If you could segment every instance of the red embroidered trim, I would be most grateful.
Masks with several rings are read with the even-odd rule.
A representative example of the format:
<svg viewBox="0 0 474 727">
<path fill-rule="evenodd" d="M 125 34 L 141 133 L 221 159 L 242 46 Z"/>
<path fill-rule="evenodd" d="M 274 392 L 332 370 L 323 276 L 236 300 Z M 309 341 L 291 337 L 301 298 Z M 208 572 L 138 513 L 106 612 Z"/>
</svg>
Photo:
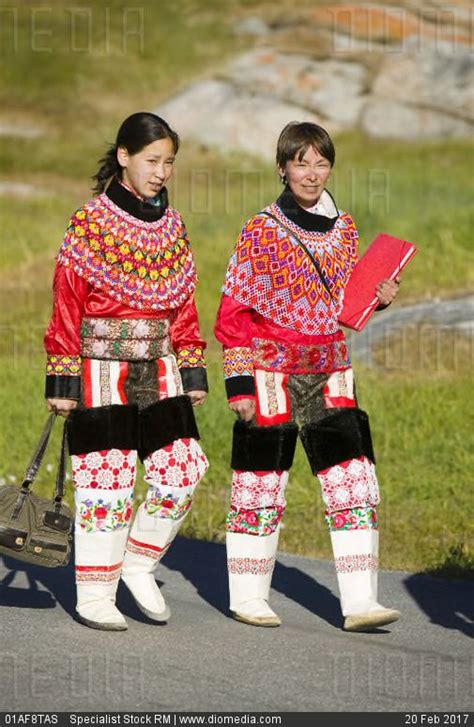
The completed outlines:
<svg viewBox="0 0 474 727">
<path fill-rule="evenodd" d="M 228 558 L 228 573 L 242 575 L 248 574 L 255 575 L 267 575 L 272 573 L 275 565 L 275 557 L 266 559 L 248 558 Z"/>
<path fill-rule="evenodd" d="M 335 565 L 337 573 L 349 573 L 361 571 L 378 571 L 378 558 L 371 554 L 357 554 L 355 555 L 348 555 L 335 558 Z"/>
<path fill-rule="evenodd" d="M 161 548 L 150 544 L 142 543 L 133 539 L 134 538 L 129 537 L 127 543 L 126 550 L 131 553 L 134 554 L 149 558 L 156 561 L 160 560 L 171 545 L 171 542 Z"/>
<path fill-rule="evenodd" d="M 113 403 L 118 404 L 128 404 L 125 388 L 125 383 L 128 377 L 129 365 L 127 361 L 102 360 L 93 360 L 85 357 L 83 365 L 82 378 L 83 399 L 85 407 L 102 406 L 107 406 Z"/>
<path fill-rule="evenodd" d="M 87 572 L 111 572 L 121 568 L 123 560 L 119 563 L 109 566 L 105 565 L 97 566 L 84 566 L 76 565 L 75 567 L 76 571 Z"/>
<path fill-rule="evenodd" d="M 140 547 L 149 549 L 153 551 L 160 552 L 165 548 L 161 547 L 146 543 L 142 542 L 141 542 L 129 536 L 127 544 L 127 549 L 129 544 L 131 544 L 137 547 Z"/>
<path fill-rule="evenodd" d="M 111 566 L 82 566 L 76 565 L 75 567 L 76 583 L 88 583 L 92 582 L 101 583 L 111 583 L 119 579 L 123 562 L 121 562 Z"/>
<path fill-rule="evenodd" d="M 285 423 L 291 421 L 291 404 L 287 388 L 288 374 L 281 374 L 281 380 L 275 381 L 277 374 L 272 372 L 264 372 L 265 380 L 264 384 L 259 384 L 259 375 L 257 372 L 256 381 L 256 421 L 257 425 L 262 426 L 276 425 Z M 268 413 L 262 411 L 262 395 L 266 394 Z M 279 389 L 280 397 L 283 396 L 285 402 L 281 402 L 278 397 L 277 387 Z"/>
<path fill-rule="evenodd" d="M 255 367 L 271 371 L 283 372 L 288 374 L 309 373 L 326 373 L 344 369 L 350 367 L 350 361 L 347 346 L 344 340 L 339 340 L 313 345 L 287 344 L 256 338 L 252 340 L 253 351 L 253 358 Z"/>
</svg>

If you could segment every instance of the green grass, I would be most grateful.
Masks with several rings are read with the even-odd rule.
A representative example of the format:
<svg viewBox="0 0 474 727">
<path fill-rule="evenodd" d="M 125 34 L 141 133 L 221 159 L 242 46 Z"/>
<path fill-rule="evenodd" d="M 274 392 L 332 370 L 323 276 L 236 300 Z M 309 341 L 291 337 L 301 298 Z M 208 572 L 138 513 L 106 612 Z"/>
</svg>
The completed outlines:
<svg viewBox="0 0 474 727">
<path fill-rule="evenodd" d="M 46 415 L 43 397 L 44 358 L 41 339 L 50 314 L 53 261 L 70 213 L 90 196 L 90 177 L 122 118 L 133 111 L 156 107 L 160 100 L 214 69 L 251 42 L 231 33 L 232 21 L 244 11 L 258 13 L 262 2 L 228 2 L 223 13 L 221 0 L 188 0 L 182 3 L 109 2 L 93 4 L 92 52 L 72 51 L 66 9 L 78 6 L 74 3 L 47 3 L 39 27 L 51 31 L 52 54 L 30 51 L 31 11 L 41 3 L 23 3 L 18 10 L 18 50 L 2 50 L 8 72 L 2 78 L 0 93 L 7 119 L 36 122 L 47 131 L 43 139 L 0 139 L 1 179 L 33 184 L 42 195 L 30 198 L 1 197 L 0 346 L 0 476 L 20 478 Z M 412 358 L 408 369 L 358 370 L 360 403 L 371 415 L 381 486 L 382 566 L 465 576 L 472 565 L 471 490 L 469 479 L 474 463 L 467 446 L 473 429 L 472 414 L 466 404 L 471 390 L 472 364 L 463 344 L 461 358 L 443 360 L 442 367 L 426 365 L 434 357 Z M 360 230 L 362 250 L 379 230 L 416 242 L 420 251 L 405 273 L 398 303 L 473 289 L 474 272 L 469 213 L 472 196 L 471 142 L 448 140 L 411 144 L 370 140 L 355 132 L 337 137 L 337 161 L 331 186 L 340 207 L 352 212 Z M 205 407 L 197 412 L 203 444 L 211 463 L 183 532 L 189 536 L 222 541 L 230 480 L 230 437 L 233 418 L 224 398 L 219 349 L 211 334 L 224 272 L 233 245 L 244 220 L 277 195 L 279 187 L 273 166 L 238 154 L 224 155 L 184 140 L 170 189 L 172 201 L 184 214 L 200 273 L 198 303 L 203 331 L 208 339 L 211 394 Z M 281 547 L 295 553 L 330 558 L 330 551 L 318 486 L 299 447 L 289 486 Z M 127 53 L 120 52 L 122 8 L 146 7 L 146 27 L 144 49 L 131 42 Z M 110 54 L 104 54 L 104 7 L 110 7 Z M 41 471 L 38 491 L 51 491 L 53 474 Z M 47 463 L 52 464 L 60 435 L 57 431 Z M 143 497 L 144 485 L 137 483 L 137 497 Z"/>
<path fill-rule="evenodd" d="M 6 10 L 2 15 L 1 48 L 8 61 L 3 78 L 1 100 L 14 109 L 32 109 L 36 115 L 57 116 L 77 129 L 94 124 L 97 114 L 107 117 L 107 104 L 115 98 L 115 111 L 121 98 L 122 114 L 127 115 L 129 107 L 138 103 L 148 106 L 165 97 L 195 74 L 197 69 L 201 72 L 220 63 L 241 41 L 231 32 L 230 21 L 237 3 L 227 0 L 225 11 L 220 0 L 183 0 L 179 4 L 168 0 L 158 3 L 133 0 L 113 0 L 90 4 L 82 9 L 72 0 L 62 2 L 54 1 L 16 3 L 16 20 Z"/>
</svg>

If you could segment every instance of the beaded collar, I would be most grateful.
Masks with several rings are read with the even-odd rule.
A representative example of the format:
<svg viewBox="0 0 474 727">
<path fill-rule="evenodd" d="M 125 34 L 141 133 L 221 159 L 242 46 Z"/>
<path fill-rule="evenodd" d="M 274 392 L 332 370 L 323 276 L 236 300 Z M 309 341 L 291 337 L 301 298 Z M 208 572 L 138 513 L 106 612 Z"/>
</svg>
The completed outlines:
<svg viewBox="0 0 474 727">
<path fill-rule="evenodd" d="M 142 209 L 137 206 L 146 204 L 117 181 L 109 186 L 110 193 L 103 193 L 95 197 L 74 213 L 71 219 L 57 258 L 58 263 L 70 268 L 93 287 L 124 305 L 138 310 L 151 311 L 179 308 L 189 297 L 196 287 L 196 272 L 192 253 L 183 221 L 178 211 L 169 206 L 164 209 L 159 219 L 138 219 Z"/>
</svg>

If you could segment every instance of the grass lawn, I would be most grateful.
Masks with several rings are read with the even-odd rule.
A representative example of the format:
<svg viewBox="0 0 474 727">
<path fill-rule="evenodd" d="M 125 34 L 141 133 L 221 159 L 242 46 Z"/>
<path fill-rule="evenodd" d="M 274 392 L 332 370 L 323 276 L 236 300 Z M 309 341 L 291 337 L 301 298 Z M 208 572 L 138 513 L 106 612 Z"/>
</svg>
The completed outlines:
<svg viewBox="0 0 474 727">
<path fill-rule="evenodd" d="M 220 0 L 188 0 L 182 3 L 125 3 L 129 9 L 145 7 L 146 25 L 144 47 L 130 35 L 128 51 L 123 53 L 122 1 L 94 4 L 91 51 L 73 50 L 67 11 L 77 6 L 73 3 L 48 3 L 37 17 L 38 27 L 49 33 L 36 40 L 51 45 L 53 53 L 30 50 L 31 14 L 41 3 L 25 3 L 18 10 L 18 49 L 10 52 L 0 91 L 5 118 L 17 123 L 31 121 L 45 130 L 43 138 L 23 139 L 0 137 L 0 173 L 2 180 L 32 184 L 39 193 L 31 197 L 1 196 L 0 341 L 0 477 L 20 478 L 44 420 L 42 335 L 49 317 L 53 260 L 70 214 L 90 196 L 90 176 L 123 117 L 136 110 L 153 108 L 193 78 L 205 75 L 251 42 L 231 33 L 232 20 L 245 9 L 259 10 L 262 2 L 229 2 L 224 15 Z M 432 568 L 444 573 L 466 575 L 471 566 L 472 456 L 467 447 L 474 426 L 467 402 L 472 384 L 472 356 L 467 355 L 443 369 L 416 362 L 408 369 L 357 370 L 360 405 L 370 412 L 383 497 L 380 509 L 383 567 L 417 570 Z M 354 132 L 336 138 L 337 160 L 331 187 L 341 208 L 350 210 L 358 223 L 362 248 L 381 230 L 416 242 L 420 252 L 407 270 L 397 305 L 423 298 L 453 295 L 473 288 L 474 272 L 470 219 L 473 180 L 469 159 L 472 143 L 450 140 L 415 145 L 369 140 Z M 198 412 L 203 444 L 212 464 L 183 532 L 200 538 L 221 540 L 229 495 L 230 432 L 233 418 L 226 405 L 220 367 L 220 352 L 211 335 L 222 279 L 235 238 L 247 217 L 276 196 L 279 188 L 273 166 L 236 154 L 226 156 L 183 140 L 170 193 L 173 203 L 183 212 L 195 251 L 200 277 L 198 300 L 203 329 L 208 338 L 211 394 L 205 408 Z M 281 547 L 292 552 L 327 558 L 331 557 L 319 489 L 299 448 L 290 483 Z M 53 474 L 42 470 L 39 491 L 50 491 Z M 78 17 L 77 46 L 88 40 Z M 106 54 L 103 46 L 108 36 L 110 47 Z M 137 485 L 138 497 L 143 496 L 143 485 Z M 108 27 L 103 13 L 109 8 Z"/>
</svg>

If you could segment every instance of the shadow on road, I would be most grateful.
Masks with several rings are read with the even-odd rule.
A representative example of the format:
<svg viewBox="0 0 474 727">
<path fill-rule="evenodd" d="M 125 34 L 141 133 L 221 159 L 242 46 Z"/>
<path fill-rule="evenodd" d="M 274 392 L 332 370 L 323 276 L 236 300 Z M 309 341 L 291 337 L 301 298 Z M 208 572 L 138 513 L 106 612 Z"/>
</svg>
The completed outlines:
<svg viewBox="0 0 474 727">
<path fill-rule="evenodd" d="M 414 574 L 404 580 L 405 587 L 414 600 L 427 615 L 432 623 L 439 625 L 445 628 L 458 630 L 470 637 L 474 637 L 474 583 L 467 581 L 458 581 L 438 578 L 422 574 Z"/>
<path fill-rule="evenodd" d="M 178 571 L 193 584 L 201 597 L 220 612 L 228 614 L 228 595 L 226 553 L 224 544 L 220 544 L 182 538 L 178 538 L 175 544 L 165 557 L 164 562 L 168 568 Z M 286 566 L 277 561 L 272 584 L 273 588 L 332 625 L 340 627 L 342 623 L 339 602 L 331 591 L 298 568 Z"/>
<path fill-rule="evenodd" d="M 5 557 L 4 562 L 9 571 L 0 582 L 0 606 L 24 608 L 54 608 L 57 601 L 71 616 L 75 611 L 75 590 L 73 556 L 67 567 L 50 569 L 31 565 Z M 178 537 L 162 563 L 169 569 L 178 572 L 195 587 L 200 597 L 218 611 L 228 614 L 228 594 L 226 553 L 224 544 L 212 543 Z M 329 623 L 338 627 L 342 623 L 338 600 L 330 591 L 298 568 L 286 566 L 277 561 L 273 581 L 273 588 Z M 147 622 L 146 618 L 139 612 L 125 587 L 119 587 L 117 603 L 125 614 L 133 612 L 134 618 Z M 28 588 L 15 586 L 15 579 L 20 572 L 26 573 Z M 158 568 L 158 576 L 166 580 L 166 573 Z"/>
<path fill-rule="evenodd" d="M 27 564 L 5 557 L 3 561 L 9 570 L 0 581 L 0 606 L 39 609 L 54 608 L 57 602 L 69 614 L 74 615 L 75 599 L 75 590 L 73 560 L 66 568 L 44 568 Z M 193 585 L 201 598 L 221 613 L 228 614 L 228 594 L 225 545 L 189 539 L 176 538 L 175 544 L 166 555 L 163 562 L 166 568 L 181 573 L 184 578 Z M 455 629 L 469 636 L 474 637 L 473 615 L 474 586 L 472 582 L 443 579 L 423 574 L 414 574 L 405 578 L 403 583 L 408 593 L 433 623 L 448 629 Z M 343 624 L 338 600 L 329 589 L 316 581 L 301 569 L 277 562 L 272 584 L 273 588 L 338 629 Z M 127 614 L 132 609 L 136 619 L 148 621 L 138 611 L 126 589 L 121 586 L 118 596 L 119 607 Z M 26 574 L 28 587 L 16 587 L 15 582 L 17 574 L 22 572 Z M 158 576 L 166 580 L 166 571 L 158 568 Z"/>
<path fill-rule="evenodd" d="M 277 590 L 309 611 L 337 628 L 342 628 L 343 620 L 339 600 L 331 591 L 298 568 L 285 566 L 277 562 L 272 587 Z"/>
<path fill-rule="evenodd" d="M 173 545 L 164 557 L 163 562 L 166 567 L 182 574 L 196 589 L 199 595 L 208 603 L 219 611 L 226 612 L 228 600 L 227 577 L 227 568 L 225 546 L 221 544 L 178 537 Z"/>
<path fill-rule="evenodd" d="M 3 561 L 6 567 L 11 570 L 0 580 L 0 606 L 10 607 L 44 609 L 45 608 L 54 608 L 57 601 L 66 612 L 73 614 L 75 603 L 75 586 L 73 560 L 66 567 L 50 568 L 31 565 L 8 557 L 3 557 Z M 29 588 L 14 586 L 15 578 L 24 571 L 28 582 Z"/>
</svg>

